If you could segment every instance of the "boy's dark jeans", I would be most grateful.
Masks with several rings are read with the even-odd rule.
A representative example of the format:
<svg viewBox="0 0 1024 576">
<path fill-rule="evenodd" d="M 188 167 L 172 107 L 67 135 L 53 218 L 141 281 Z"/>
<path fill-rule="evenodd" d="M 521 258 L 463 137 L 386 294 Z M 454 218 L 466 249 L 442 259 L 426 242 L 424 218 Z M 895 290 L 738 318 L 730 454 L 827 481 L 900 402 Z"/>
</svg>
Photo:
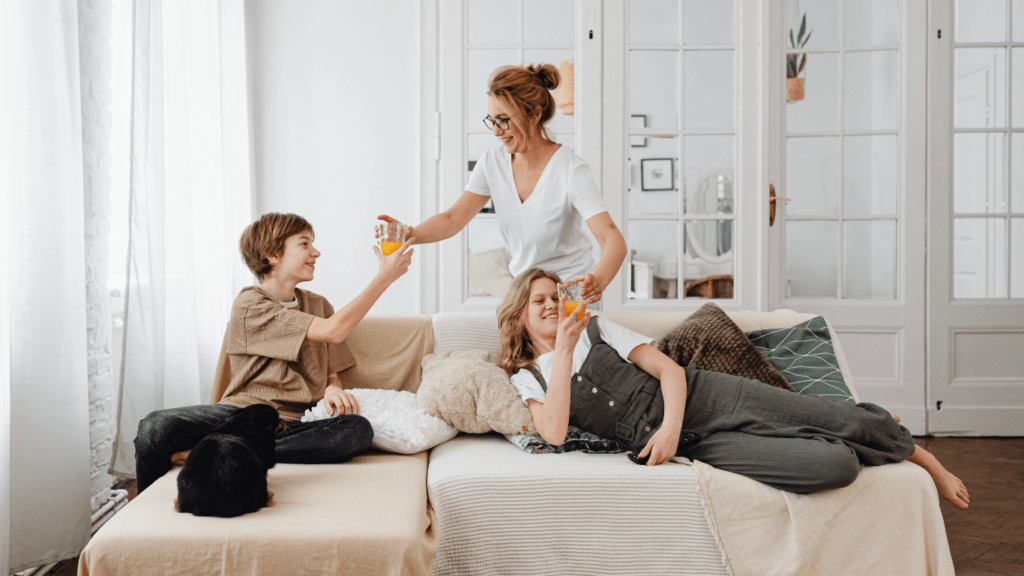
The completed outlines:
<svg viewBox="0 0 1024 576">
<path fill-rule="evenodd" d="M 218 424 L 239 409 L 233 406 L 213 404 L 154 411 L 141 421 L 135 442 L 136 454 L 137 492 L 141 493 L 171 468 L 171 456 L 178 452 L 191 449 Z M 307 423 L 291 422 L 276 435 L 276 458 L 279 463 L 341 463 L 366 452 L 370 448 L 373 432 L 370 422 L 360 415 L 345 415 Z"/>
</svg>

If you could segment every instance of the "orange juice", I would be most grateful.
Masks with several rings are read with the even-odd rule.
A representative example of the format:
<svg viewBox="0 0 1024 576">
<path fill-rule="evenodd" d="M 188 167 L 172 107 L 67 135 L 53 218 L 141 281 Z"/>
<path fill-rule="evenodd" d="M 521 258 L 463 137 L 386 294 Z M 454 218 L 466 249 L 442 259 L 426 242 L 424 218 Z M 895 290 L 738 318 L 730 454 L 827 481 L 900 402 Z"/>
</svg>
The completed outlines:
<svg viewBox="0 0 1024 576">
<path fill-rule="evenodd" d="M 402 246 L 402 243 L 398 242 L 381 242 L 380 244 L 381 250 L 384 255 L 390 255 Z"/>
<path fill-rule="evenodd" d="M 580 301 L 566 301 L 564 305 L 565 311 L 565 316 L 571 316 L 582 303 L 583 308 L 580 313 L 581 317 L 586 311 L 586 302 Z"/>
</svg>

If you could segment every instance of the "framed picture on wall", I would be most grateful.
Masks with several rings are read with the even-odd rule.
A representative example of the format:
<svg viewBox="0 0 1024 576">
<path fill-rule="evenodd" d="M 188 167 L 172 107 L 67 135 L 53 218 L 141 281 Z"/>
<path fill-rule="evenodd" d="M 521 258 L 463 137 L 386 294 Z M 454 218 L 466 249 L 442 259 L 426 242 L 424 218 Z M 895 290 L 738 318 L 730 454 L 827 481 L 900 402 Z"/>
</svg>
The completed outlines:
<svg viewBox="0 0 1024 576">
<path fill-rule="evenodd" d="M 674 180 L 674 160 L 671 158 L 659 158 L 655 159 L 641 159 L 641 191 L 669 191 L 675 189 Z"/>
<path fill-rule="evenodd" d="M 635 114 L 630 116 L 629 127 L 631 131 L 636 129 L 645 128 L 646 126 L 646 115 L 642 114 Z M 647 143 L 647 137 L 640 135 L 629 135 L 629 142 L 631 147 L 646 147 Z"/>
</svg>

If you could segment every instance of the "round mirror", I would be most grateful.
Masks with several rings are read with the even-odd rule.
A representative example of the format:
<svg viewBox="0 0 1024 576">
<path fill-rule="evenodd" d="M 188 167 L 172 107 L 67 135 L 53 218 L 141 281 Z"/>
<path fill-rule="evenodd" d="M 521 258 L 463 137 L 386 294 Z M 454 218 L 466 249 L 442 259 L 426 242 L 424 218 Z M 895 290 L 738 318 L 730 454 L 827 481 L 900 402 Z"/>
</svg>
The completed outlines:
<svg viewBox="0 0 1024 576">
<path fill-rule="evenodd" d="M 710 263 L 724 263 L 732 260 L 733 226 L 733 219 L 707 219 L 705 220 L 689 220 L 686 224 L 686 250 L 691 256 Z M 734 200 L 733 173 L 731 169 L 721 168 L 707 171 L 701 177 L 698 184 L 686 200 L 688 213 L 694 215 L 732 215 L 734 211 Z"/>
</svg>

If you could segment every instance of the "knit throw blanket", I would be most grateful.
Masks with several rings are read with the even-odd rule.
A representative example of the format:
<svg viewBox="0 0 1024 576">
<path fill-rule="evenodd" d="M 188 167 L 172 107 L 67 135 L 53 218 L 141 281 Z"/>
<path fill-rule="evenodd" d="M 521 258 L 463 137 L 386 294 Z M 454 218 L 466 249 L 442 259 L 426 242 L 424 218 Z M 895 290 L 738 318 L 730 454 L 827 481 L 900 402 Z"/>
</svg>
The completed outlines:
<svg viewBox="0 0 1024 576">
<path fill-rule="evenodd" d="M 743 332 L 728 316 L 723 310 L 713 303 L 707 303 L 662 338 L 657 344 L 657 348 L 681 366 L 694 366 L 705 370 L 739 376 L 788 390 L 795 391 L 777 369 L 759 353 Z"/>
</svg>

